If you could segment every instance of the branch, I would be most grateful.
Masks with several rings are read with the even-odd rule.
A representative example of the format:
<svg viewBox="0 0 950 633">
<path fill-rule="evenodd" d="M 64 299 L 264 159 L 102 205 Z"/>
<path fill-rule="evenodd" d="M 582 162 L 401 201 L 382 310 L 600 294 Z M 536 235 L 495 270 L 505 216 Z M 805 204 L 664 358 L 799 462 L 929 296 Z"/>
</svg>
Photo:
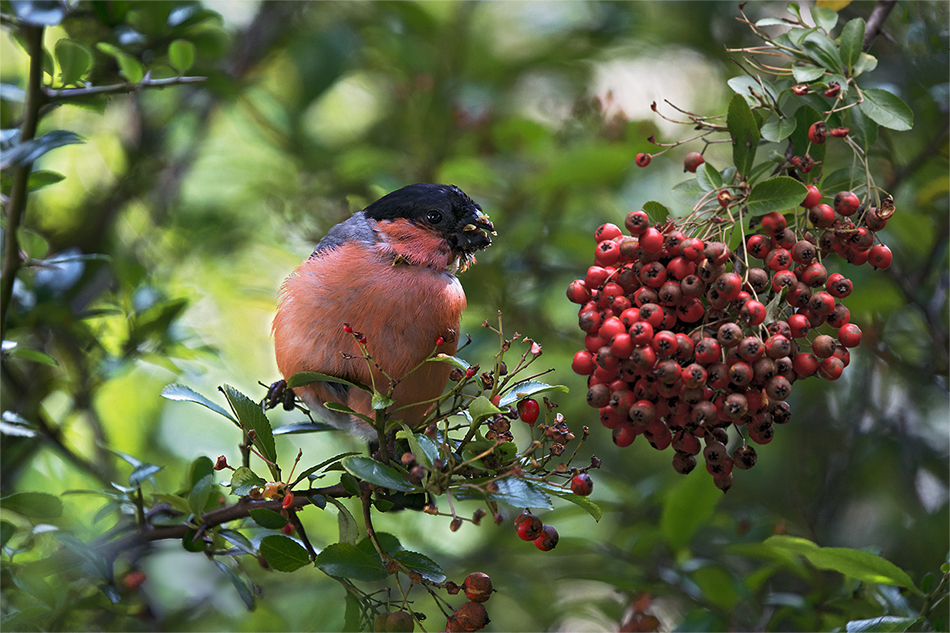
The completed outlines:
<svg viewBox="0 0 950 633">
<path fill-rule="evenodd" d="M 18 166 L 14 172 L 7 214 L 7 224 L 5 228 L 4 248 L 2 272 L 2 286 L 0 286 L 0 339 L 5 339 L 7 323 L 7 314 L 12 297 L 15 278 L 22 264 L 17 233 L 21 222 L 27 199 L 27 186 L 32 167 L 31 162 Z M 43 27 L 24 26 L 22 33 L 27 43 L 30 64 L 26 100 L 20 134 L 19 142 L 24 143 L 34 139 L 39 117 L 39 111 L 46 100 L 42 90 L 43 66 Z"/>
<path fill-rule="evenodd" d="M 883 24 L 896 4 L 896 0 L 879 0 L 867 20 L 862 48 L 866 52 L 868 51 L 874 38 L 882 32 Z"/>
<path fill-rule="evenodd" d="M 143 88 L 164 88 L 170 86 L 205 82 L 208 78 L 199 76 L 183 76 L 161 79 L 152 79 L 148 74 L 139 83 L 126 83 L 101 86 L 90 86 L 82 88 L 61 89 L 57 90 L 46 88 L 42 90 L 49 101 L 66 101 L 70 99 L 101 95 L 131 93 Z"/>
</svg>

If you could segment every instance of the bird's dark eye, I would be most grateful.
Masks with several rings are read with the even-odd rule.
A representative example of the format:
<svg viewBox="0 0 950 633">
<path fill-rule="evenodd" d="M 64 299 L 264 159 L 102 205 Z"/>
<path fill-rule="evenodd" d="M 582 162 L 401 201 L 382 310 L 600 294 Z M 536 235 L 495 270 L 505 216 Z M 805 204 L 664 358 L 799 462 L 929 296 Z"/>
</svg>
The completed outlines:
<svg viewBox="0 0 950 633">
<path fill-rule="evenodd" d="M 441 213 L 437 211 L 429 211 L 426 216 L 427 221 L 433 224 L 438 224 L 442 221 L 443 217 Z"/>
</svg>

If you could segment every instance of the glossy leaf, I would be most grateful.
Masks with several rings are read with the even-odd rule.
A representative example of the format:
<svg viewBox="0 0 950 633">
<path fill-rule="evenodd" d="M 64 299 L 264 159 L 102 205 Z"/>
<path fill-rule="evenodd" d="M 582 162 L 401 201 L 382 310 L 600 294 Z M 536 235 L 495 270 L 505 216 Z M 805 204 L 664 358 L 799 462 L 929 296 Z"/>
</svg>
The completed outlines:
<svg viewBox="0 0 950 633">
<path fill-rule="evenodd" d="M 152 464 L 142 464 L 134 469 L 129 478 L 129 487 L 138 487 L 145 481 L 150 479 L 164 467 Z"/>
<path fill-rule="evenodd" d="M 212 490 L 214 486 L 214 475 L 210 474 L 203 477 L 197 482 L 189 493 L 188 498 L 188 504 L 191 512 L 197 516 L 201 516 L 204 512 L 210 498 Z"/>
<path fill-rule="evenodd" d="M 395 553 L 394 558 L 411 570 L 419 573 L 425 580 L 436 583 L 441 583 L 445 581 L 446 577 L 441 568 L 437 563 L 421 553 L 403 550 Z"/>
<path fill-rule="evenodd" d="M 65 547 L 72 552 L 77 555 L 85 562 L 89 564 L 102 579 L 111 580 L 111 572 L 110 565 L 104 556 L 79 539 L 75 536 L 66 532 L 55 532 L 54 536 Z"/>
<path fill-rule="evenodd" d="M 665 222 L 670 213 L 667 207 L 660 203 L 655 201 L 648 201 L 643 204 L 642 209 L 647 215 L 650 222 L 652 224 Z"/>
<path fill-rule="evenodd" d="M 29 177 L 27 186 L 29 191 L 36 191 L 46 187 L 63 181 L 66 177 L 62 174 L 54 171 L 46 170 L 33 170 Z"/>
<path fill-rule="evenodd" d="M 162 389 L 161 396 L 169 400 L 195 402 L 227 418 L 237 425 L 237 420 L 224 408 L 186 386 L 179 384 L 171 384 Z"/>
<path fill-rule="evenodd" d="M 493 501 L 502 501 L 516 508 L 552 509 L 553 505 L 549 497 L 542 488 L 524 479 L 510 476 L 497 480 L 498 492 L 488 493 L 488 498 Z"/>
<path fill-rule="evenodd" d="M 371 388 L 357 381 L 345 379 L 317 372 L 304 371 L 293 374 L 287 381 L 287 388 L 293 388 L 306 385 L 315 382 L 327 382 L 343 384 L 361 389 L 367 391 L 371 391 Z"/>
<path fill-rule="evenodd" d="M 548 493 L 560 498 L 571 502 L 585 510 L 597 523 L 601 520 L 603 513 L 600 507 L 587 496 L 578 495 L 568 488 L 564 488 L 545 482 L 538 482 L 536 485 Z"/>
<path fill-rule="evenodd" d="M 892 616 L 881 616 L 881 617 L 859 620 L 853 620 L 846 623 L 846 633 L 862 633 L 877 632 L 902 633 L 911 628 L 914 624 L 918 622 L 919 618 L 911 616 L 910 617 Z"/>
<path fill-rule="evenodd" d="M 728 85 L 735 93 L 743 96 L 751 104 L 757 104 L 761 101 L 754 95 L 762 96 L 766 96 L 774 102 L 777 98 L 777 93 L 774 87 L 766 79 L 762 79 L 743 74 L 728 80 Z"/>
<path fill-rule="evenodd" d="M 56 59 L 60 67 L 60 80 L 63 85 L 69 85 L 76 84 L 86 76 L 93 67 L 93 55 L 90 49 L 82 43 L 71 39 L 65 38 L 57 41 L 54 47 Z"/>
<path fill-rule="evenodd" d="M 270 535 L 262 538 L 259 549 L 260 553 L 268 563 L 270 567 L 278 571 L 287 572 L 292 572 L 310 563 L 310 559 L 306 550 L 293 539 L 280 535 Z"/>
<path fill-rule="evenodd" d="M 734 95 L 730 102 L 727 117 L 727 125 L 733 141 L 733 161 L 740 175 L 748 175 L 752 168 L 760 136 L 758 127 L 754 116 L 745 99 L 739 95 Z"/>
<path fill-rule="evenodd" d="M 231 407 L 245 431 L 255 430 L 256 434 L 253 444 L 265 459 L 269 461 L 268 466 L 275 480 L 280 478 L 279 471 L 275 465 L 277 461 L 277 454 L 270 423 L 258 404 L 230 385 L 224 385 L 222 389 L 226 396 Z"/>
<path fill-rule="evenodd" d="M 811 12 L 817 26 L 823 29 L 830 34 L 837 24 L 838 20 L 838 16 L 837 12 L 829 8 L 820 6 L 814 6 Z"/>
<path fill-rule="evenodd" d="M 0 498 L 0 508 L 17 513 L 30 518 L 44 520 L 53 519 L 62 516 L 63 506 L 59 498 L 51 494 L 40 492 L 19 492 Z"/>
<path fill-rule="evenodd" d="M 843 28 L 840 37 L 839 47 L 842 62 L 848 68 L 852 68 L 857 64 L 862 52 L 866 23 L 862 18 L 856 18 L 847 22 Z"/>
<path fill-rule="evenodd" d="M 389 574 L 378 558 L 371 555 L 359 549 L 354 545 L 349 543 L 335 543 L 324 548 L 316 558 L 315 565 L 327 575 L 361 581 L 376 581 L 385 579 Z"/>
<path fill-rule="evenodd" d="M 17 530 L 15 525 L 7 521 L 0 521 L 0 547 L 5 547 L 9 540 L 13 537 Z"/>
<path fill-rule="evenodd" d="M 476 398 L 469 406 L 468 411 L 473 419 L 473 423 L 477 423 L 486 418 L 502 412 L 499 408 L 492 404 L 486 396 L 482 395 Z"/>
<path fill-rule="evenodd" d="M 884 558 L 864 551 L 846 548 L 828 547 L 823 547 L 818 549 L 804 552 L 806 559 L 819 569 L 832 570 L 865 582 L 898 586 L 912 589 L 919 592 L 910 577 L 905 571 Z"/>
<path fill-rule="evenodd" d="M 757 183 L 753 186 L 746 202 L 747 212 L 752 216 L 760 216 L 772 211 L 781 212 L 799 206 L 808 192 L 806 186 L 799 181 L 787 176 L 778 176 Z"/>
<path fill-rule="evenodd" d="M 415 457 L 417 462 L 424 467 L 431 467 L 435 460 L 439 459 L 439 448 L 429 437 L 422 434 L 416 434 L 403 422 L 401 431 L 397 433 L 397 439 L 406 439 L 410 445 L 410 449 Z"/>
<path fill-rule="evenodd" d="M 403 492 L 412 492 L 417 488 L 410 483 L 402 473 L 371 458 L 359 456 L 351 456 L 342 460 L 343 467 L 354 476 L 379 486 Z"/>
<path fill-rule="evenodd" d="M 338 520 L 339 538 L 340 542 L 354 544 L 356 543 L 359 537 L 359 530 L 355 519 L 352 514 L 341 501 L 328 496 L 325 500 L 336 507 L 338 511 Z"/>
<path fill-rule="evenodd" d="M 319 422 L 303 422 L 301 423 L 285 425 L 274 428 L 272 432 L 274 436 L 297 434 L 303 434 L 338 430 L 337 428 L 325 423 Z"/>
<path fill-rule="evenodd" d="M 20 346 L 18 346 L 12 353 L 12 355 L 34 362 L 55 367 L 58 364 L 55 359 L 44 353 L 39 351 Z"/>
<path fill-rule="evenodd" d="M 826 71 L 825 68 L 809 64 L 792 66 L 792 73 L 796 82 L 801 84 L 810 83 L 819 79 L 824 75 Z"/>
<path fill-rule="evenodd" d="M 875 122 L 884 127 L 899 131 L 910 130 L 913 126 L 914 116 L 913 112 L 905 102 L 891 92 L 881 89 L 867 89 L 862 92 L 864 99 L 858 106 L 862 113 Z"/>
<path fill-rule="evenodd" d="M 829 71 L 836 74 L 840 74 L 843 70 L 843 66 L 838 49 L 834 42 L 826 35 L 820 32 L 812 32 L 806 37 L 802 43 L 802 47 L 809 57 Z"/>
<path fill-rule="evenodd" d="M 249 510 L 249 517 L 258 525 L 267 529 L 281 529 L 289 522 L 280 513 L 266 508 L 253 508 Z"/>
<path fill-rule="evenodd" d="M 231 494 L 239 496 L 245 496 L 249 494 L 251 490 L 261 487 L 267 482 L 247 467 L 242 466 L 235 469 L 231 476 L 230 484 Z"/>
<path fill-rule="evenodd" d="M 860 107 L 855 107 L 848 110 L 850 117 L 850 135 L 858 144 L 862 148 L 866 151 L 877 142 L 879 131 L 879 125 L 875 122 L 862 111 Z"/>
<path fill-rule="evenodd" d="M 721 176 L 718 170 L 709 163 L 705 162 L 697 168 L 696 173 L 697 182 L 707 192 L 720 188 L 723 185 Z"/>
<path fill-rule="evenodd" d="M 780 142 L 787 138 L 795 131 L 797 124 L 796 118 L 773 118 L 763 125 L 761 129 L 762 137 L 771 142 Z"/>
<path fill-rule="evenodd" d="M 499 407 L 505 407 L 525 398 L 531 398 L 543 393 L 554 392 L 568 393 L 568 388 L 562 385 L 551 385 L 537 381 L 531 380 L 518 383 L 512 386 L 509 392 L 500 398 L 499 403 Z"/>
<path fill-rule="evenodd" d="M 254 548 L 250 540 L 238 531 L 229 529 L 222 529 L 218 531 L 218 536 L 232 544 L 242 551 L 253 556 L 257 556 L 258 552 Z"/>
</svg>

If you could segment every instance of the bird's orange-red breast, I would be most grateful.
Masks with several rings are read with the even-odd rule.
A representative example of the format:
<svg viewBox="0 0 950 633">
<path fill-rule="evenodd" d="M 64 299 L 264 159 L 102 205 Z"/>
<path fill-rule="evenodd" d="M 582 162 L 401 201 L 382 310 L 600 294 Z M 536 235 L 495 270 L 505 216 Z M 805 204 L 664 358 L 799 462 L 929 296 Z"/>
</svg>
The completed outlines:
<svg viewBox="0 0 950 633">
<path fill-rule="evenodd" d="M 385 395 L 391 388 L 386 374 L 396 379 L 390 415 L 413 426 L 418 424 L 444 389 L 452 366 L 442 362 L 422 362 L 431 354 L 441 336 L 440 352 L 454 354 L 458 346 L 460 317 L 466 305 L 465 294 L 455 274 L 473 264 L 475 252 L 490 245 L 494 227 L 478 205 L 457 187 L 420 183 L 394 191 L 332 228 L 311 254 L 283 283 L 273 327 L 277 365 L 285 380 L 297 372 L 312 371 L 370 385 Z M 322 404 L 334 401 L 373 418 L 370 392 L 338 383 L 316 382 L 293 390 L 323 421 L 366 435 L 371 429 L 362 421 L 327 410 Z M 344 323 L 365 336 L 367 351 L 382 372 L 374 368 L 363 358 L 354 336 L 344 331 Z"/>
</svg>

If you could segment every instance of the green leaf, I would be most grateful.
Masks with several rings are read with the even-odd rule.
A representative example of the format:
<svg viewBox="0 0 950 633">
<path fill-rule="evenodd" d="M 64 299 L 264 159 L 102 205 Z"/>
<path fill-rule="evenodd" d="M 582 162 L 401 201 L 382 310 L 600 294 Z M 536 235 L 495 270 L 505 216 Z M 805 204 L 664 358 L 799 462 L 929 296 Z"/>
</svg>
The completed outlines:
<svg viewBox="0 0 950 633">
<path fill-rule="evenodd" d="M 100 577 L 106 580 L 111 580 L 111 568 L 105 557 L 73 535 L 65 532 L 56 532 L 53 536 L 69 550 L 80 557 L 84 561 L 90 565 Z"/>
<path fill-rule="evenodd" d="M 670 213 L 666 206 L 656 201 L 649 201 L 643 204 L 642 210 L 647 214 L 649 222 L 652 224 L 665 222 Z"/>
<path fill-rule="evenodd" d="M 255 598 L 253 593 L 245 582 L 229 567 L 219 560 L 215 559 L 214 563 L 235 588 L 248 609 L 252 611 L 255 607 Z"/>
<path fill-rule="evenodd" d="M 500 409 L 491 403 L 491 402 L 486 396 L 482 395 L 476 398 L 469 406 L 468 411 L 472 418 L 473 424 L 477 424 L 485 418 L 501 413 Z"/>
<path fill-rule="evenodd" d="M 589 497 L 578 495 L 569 489 L 566 489 L 547 482 L 538 482 L 537 485 L 547 492 L 557 497 L 571 502 L 577 505 L 586 511 L 598 522 L 601 520 L 603 513 L 599 506 L 592 501 Z"/>
<path fill-rule="evenodd" d="M 837 24 L 838 20 L 838 16 L 837 12 L 826 7 L 817 6 L 813 6 L 811 12 L 817 26 L 823 29 L 830 34 Z"/>
<path fill-rule="evenodd" d="M 351 456 L 342 460 L 343 467 L 354 476 L 379 486 L 403 492 L 410 492 L 416 490 L 415 486 L 409 483 L 405 476 L 394 469 L 368 457 L 356 456 Z"/>
<path fill-rule="evenodd" d="M 720 173 L 710 163 L 706 162 L 701 165 L 696 171 L 696 177 L 699 185 L 707 192 L 720 188 L 723 185 Z"/>
<path fill-rule="evenodd" d="M 803 105 L 795 111 L 796 128 L 790 136 L 790 140 L 794 145 L 796 154 L 802 157 L 805 153 L 807 147 L 810 155 L 816 162 L 824 159 L 827 143 L 818 145 L 810 144 L 807 133 L 811 125 L 815 122 L 823 119 L 821 113 L 813 107 L 809 105 Z"/>
<path fill-rule="evenodd" d="M 785 139 L 793 133 L 797 125 L 797 121 L 793 118 L 777 118 L 769 121 L 761 127 L 761 131 L 762 137 L 771 142 L 779 142 Z"/>
<path fill-rule="evenodd" d="M 852 70 L 852 76 L 856 77 L 864 73 L 872 71 L 877 67 L 878 62 L 877 58 L 869 54 L 861 52 Z"/>
<path fill-rule="evenodd" d="M 722 497 L 722 492 L 716 488 L 711 478 L 702 473 L 681 478 L 681 481 L 668 489 L 664 497 L 660 520 L 660 530 L 663 538 L 673 551 L 677 552 L 687 546 L 698 529 L 712 517 L 716 506 Z"/>
<path fill-rule="evenodd" d="M 27 186 L 29 191 L 36 191 L 46 187 L 60 182 L 66 178 L 63 174 L 54 171 L 46 170 L 35 170 L 30 173 Z"/>
<path fill-rule="evenodd" d="M 424 555 L 420 553 L 403 550 L 395 553 L 394 558 L 411 570 L 417 572 L 426 580 L 436 583 L 441 583 L 445 581 L 446 577 L 441 568 L 437 563 Z"/>
<path fill-rule="evenodd" d="M 251 490 L 262 486 L 267 482 L 247 467 L 242 466 L 235 469 L 231 476 L 230 485 L 232 495 L 245 496 L 249 494 Z"/>
<path fill-rule="evenodd" d="M 499 407 L 505 407 L 523 399 L 533 397 L 539 394 L 554 391 L 567 393 L 569 391 L 567 387 L 562 385 L 550 385 L 538 381 L 531 380 L 518 383 L 512 386 L 508 392 L 499 400 Z"/>
<path fill-rule="evenodd" d="M 785 535 L 775 535 L 766 539 L 764 542 L 767 546 L 787 550 L 797 554 L 805 554 L 805 553 L 818 550 L 819 546 L 813 542 L 807 539 Z"/>
<path fill-rule="evenodd" d="M 751 216 L 760 216 L 772 211 L 782 212 L 797 207 L 808 193 L 806 186 L 799 181 L 787 176 L 779 176 L 756 183 L 752 188 L 746 201 L 747 211 Z"/>
<path fill-rule="evenodd" d="M 346 543 L 355 544 L 359 536 L 359 530 L 355 519 L 352 514 L 343 503 L 336 499 L 328 496 L 326 500 L 335 506 L 338 510 L 338 524 L 340 537 L 340 541 Z"/>
<path fill-rule="evenodd" d="M 7 521 L 0 521 L 0 547 L 4 547 L 14 535 L 17 530 L 15 525 Z"/>
<path fill-rule="evenodd" d="M 892 93 L 882 89 L 868 89 L 863 91 L 864 100 L 858 106 L 859 110 L 873 121 L 884 127 L 899 131 L 911 130 L 914 118 L 913 112 L 906 103 Z"/>
<path fill-rule="evenodd" d="M 254 508 L 249 511 L 249 515 L 252 520 L 260 526 L 267 529 L 282 529 L 289 521 L 278 512 L 265 508 Z"/>
<path fill-rule="evenodd" d="M 379 392 L 374 391 L 372 395 L 371 405 L 374 410 L 382 410 L 394 404 L 394 400 L 390 397 Z"/>
<path fill-rule="evenodd" d="M 306 385 L 315 382 L 328 382 L 348 385 L 367 391 L 371 391 L 371 388 L 357 381 L 349 380 L 316 372 L 304 371 L 293 374 L 287 381 L 287 388 L 293 388 Z"/>
<path fill-rule="evenodd" d="M 359 452 L 344 452 L 328 459 L 314 466 L 308 468 L 301 472 L 291 484 L 291 488 L 294 486 L 305 478 L 317 471 L 331 464 L 351 455 L 359 455 Z"/>
<path fill-rule="evenodd" d="M 794 1 L 787 4 L 786 10 L 790 13 L 796 18 L 798 22 L 802 22 L 799 3 Z"/>
<path fill-rule="evenodd" d="M 183 513 L 189 513 L 190 511 L 187 500 L 180 496 L 166 493 L 153 493 L 151 496 L 154 501 L 157 502 L 167 503 L 170 507 Z"/>
<path fill-rule="evenodd" d="M 363 609 L 363 604 L 360 599 L 348 590 L 345 595 L 345 606 L 343 631 L 361 631 L 361 621 Z"/>
<path fill-rule="evenodd" d="M 399 540 L 395 535 L 385 532 L 377 532 L 376 537 L 378 544 L 383 551 L 393 555 L 405 549 Z M 356 545 L 357 548 L 366 553 L 375 556 L 379 559 L 379 556 L 371 539 L 367 536 L 359 541 Z"/>
<path fill-rule="evenodd" d="M 797 65 L 792 66 L 792 73 L 796 82 L 800 84 L 807 84 L 819 79 L 824 75 L 825 69 L 821 67 L 808 64 Z"/>
<path fill-rule="evenodd" d="M 488 499 L 494 501 L 502 501 L 516 508 L 535 508 L 552 509 L 553 505 L 548 496 L 540 487 L 526 480 L 512 476 L 508 476 L 496 481 L 499 491 L 488 494 Z"/>
<path fill-rule="evenodd" d="M 49 250 L 49 242 L 44 236 L 37 232 L 22 226 L 17 229 L 17 236 L 21 250 L 25 252 L 28 257 L 36 259 L 40 259 L 44 257 Z"/>
<path fill-rule="evenodd" d="M 0 160 L 0 169 L 6 169 L 10 167 L 27 165 L 32 163 L 48 152 L 59 147 L 72 144 L 80 144 L 85 142 L 79 135 L 72 131 L 54 130 L 36 139 L 17 144 L 10 150 L 3 152 L 3 156 Z"/>
<path fill-rule="evenodd" d="M 324 548 L 317 557 L 315 562 L 317 567 L 330 576 L 346 578 L 361 581 L 376 581 L 385 579 L 389 574 L 378 558 L 367 553 L 348 543 L 335 543 Z"/>
<path fill-rule="evenodd" d="M 837 74 L 841 74 L 843 70 L 843 65 L 836 45 L 828 36 L 820 32 L 812 32 L 806 37 L 802 43 L 802 48 L 810 58 L 833 73 Z"/>
<path fill-rule="evenodd" d="M 862 50 L 866 24 L 862 18 L 854 18 L 846 23 L 842 30 L 839 40 L 840 46 L 840 54 L 843 64 L 849 69 L 855 66 L 860 58 Z"/>
<path fill-rule="evenodd" d="M 46 520 L 60 517 L 63 512 L 62 501 L 57 497 L 48 493 L 36 492 L 19 492 L 0 498 L 0 508 L 36 519 Z"/>
<path fill-rule="evenodd" d="M 726 611 L 730 610 L 740 598 L 735 588 L 733 578 L 724 568 L 714 565 L 707 565 L 695 570 L 692 574 L 692 578 L 700 588 L 705 598 L 715 605 Z"/>
<path fill-rule="evenodd" d="M 188 498 L 188 503 L 190 511 L 197 516 L 201 516 L 204 512 L 211 494 L 212 489 L 214 486 L 214 475 L 210 474 L 203 477 L 197 482 L 189 493 Z"/>
<path fill-rule="evenodd" d="M 152 464 L 142 464 L 134 469 L 130 475 L 128 485 L 133 488 L 137 488 L 145 481 L 151 478 L 156 473 L 163 469 L 163 466 L 160 466 Z"/>
<path fill-rule="evenodd" d="M 71 39 L 65 38 L 57 41 L 54 48 L 56 58 L 60 67 L 60 80 L 63 85 L 76 84 L 86 76 L 93 67 L 93 55 L 90 49 L 82 43 Z"/>
<path fill-rule="evenodd" d="M 12 355 L 34 362 L 51 366 L 55 366 L 59 364 L 53 358 L 42 352 L 20 346 L 18 346 L 12 353 Z"/>
<path fill-rule="evenodd" d="M 182 39 L 176 39 L 169 46 L 168 52 L 170 64 L 179 74 L 183 74 L 193 66 L 195 58 L 195 47 L 192 42 Z"/>
<path fill-rule="evenodd" d="M 902 633 L 912 627 L 919 619 L 916 617 L 882 616 L 880 617 L 862 620 L 853 620 L 846 623 L 846 633 L 885 632 L 891 632 Z"/>
<path fill-rule="evenodd" d="M 857 107 L 848 109 L 850 117 L 850 136 L 866 151 L 877 142 L 879 131 L 879 126 Z"/>
<path fill-rule="evenodd" d="M 284 425 L 273 429 L 273 435 L 276 436 L 294 434 L 301 434 L 339 430 L 331 425 L 319 422 L 303 422 L 301 423 Z"/>
<path fill-rule="evenodd" d="M 253 444 L 268 462 L 267 464 L 275 480 L 280 479 L 280 472 L 276 465 L 277 457 L 273 434 L 269 421 L 258 404 L 230 385 L 224 385 L 222 389 L 226 396 L 231 407 L 245 431 L 255 430 L 256 434 Z"/>
<path fill-rule="evenodd" d="M 199 456 L 190 465 L 188 478 L 186 486 L 190 491 L 202 478 L 214 474 L 214 462 L 209 458 L 205 456 Z"/>
<path fill-rule="evenodd" d="M 256 557 L 258 553 L 254 548 L 249 539 L 239 532 L 235 530 L 226 529 L 222 529 L 217 533 L 220 537 L 234 545 L 243 552 Z"/>
<path fill-rule="evenodd" d="M 160 395 L 168 400 L 194 402 L 203 406 L 223 416 L 237 424 L 237 420 L 224 408 L 186 386 L 179 384 L 170 384 L 163 389 Z"/>
<path fill-rule="evenodd" d="M 454 356 L 440 353 L 429 359 L 429 361 L 444 362 L 449 363 L 462 370 L 467 370 L 470 366 L 470 364 L 462 359 Z"/>
<path fill-rule="evenodd" d="M 260 553 L 272 568 L 284 572 L 291 572 L 310 563 L 310 559 L 306 550 L 294 540 L 281 535 L 269 535 L 262 539 L 260 545 Z"/>
<path fill-rule="evenodd" d="M 746 100 L 740 95 L 734 95 L 729 106 L 727 116 L 727 126 L 732 137 L 733 147 L 733 160 L 739 174 L 748 175 L 752 168 L 759 139 L 759 130 L 754 116 Z"/>
<path fill-rule="evenodd" d="M 761 96 L 768 95 L 769 99 L 773 101 L 777 100 L 777 94 L 775 88 L 767 81 L 763 79 L 760 84 L 759 78 L 753 77 L 746 75 L 739 75 L 728 80 L 728 84 L 736 94 L 742 95 L 750 105 L 756 105 L 760 103 L 759 99 L 753 96 L 753 94 Z"/>
<path fill-rule="evenodd" d="M 130 83 L 137 83 L 141 81 L 144 75 L 144 70 L 140 62 L 135 58 L 113 45 L 106 42 L 99 42 L 96 47 L 104 53 L 115 58 L 120 68 L 120 72 L 126 79 Z"/>
<path fill-rule="evenodd" d="M 433 462 L 439 459 L 439 448 L 428 436 L 413 433 L 410 427 L 404 423 L 401 424 L 403 430 L 397 433 L 397 438 L 404 438 L 408 441 L 410 448 L 418 463 L 427 469 L 432 466 Z"/>
<path fill-rule="evenodd" d="M 905 571 L 884 558 L 864 551 L 846 548 L 821 547 L 823 548 L 804 552 L 806 559 L 819 569 L 833 570 L 855 579 L 870 583 L 891 585 L 913 589 L 919 593 L 911 578 Z"/>
</svg>

